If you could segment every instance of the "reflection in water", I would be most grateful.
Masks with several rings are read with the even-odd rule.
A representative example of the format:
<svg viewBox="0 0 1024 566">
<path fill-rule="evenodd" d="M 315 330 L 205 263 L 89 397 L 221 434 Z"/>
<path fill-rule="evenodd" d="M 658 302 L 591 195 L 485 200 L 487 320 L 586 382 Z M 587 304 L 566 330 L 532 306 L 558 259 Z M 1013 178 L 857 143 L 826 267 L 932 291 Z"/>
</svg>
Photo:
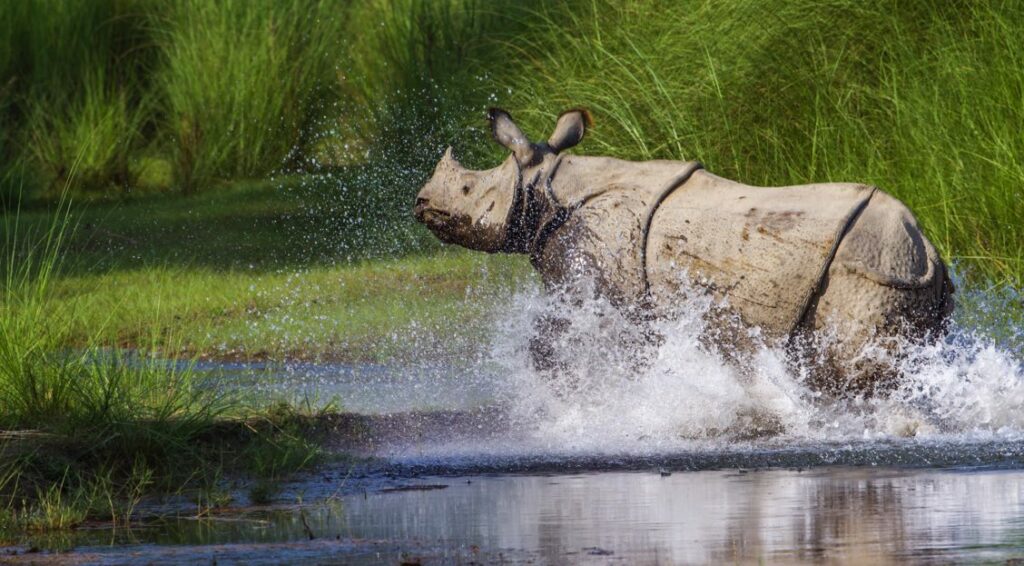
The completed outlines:
<svg viewBox="0 0 1024 566">
<path fill-rule="evenodd" d="M 1024 542 L 1024 472 L 986 472 L 892 471 L 835 469 L 800 473 L 794 471 L 677 473 L 665 478 L 653 473 L 609 473 L 574 476 L 491 477 L 452 481 L 448 490 L 381 494 L 346 501 L 346 514 L 353 536 L 408 540 L 421 537 L 486 547 L 534 550 L 553 563 L 595 547 L 641 562 L 804 561 L 839 559 L 876 562 L 909 558 L 984 559 L 1019 553 L 1015 545 Z"/>
<path fill-rule="evenodd" d="M 607 472 L 579 475 L 505 475 L 370 481 L 366 492 L 345 495 L 337 505 L 308 507 L 302 512 L 249 513 L 229 522 L 201 523 L 180 520 L 149 539 L 139 532 L 141 545 L 116 549 L 81 549 L 103 553 L 109 561 L 128 556 L 134 559 L 210 559 L 210 548 L 197 545 L 217 544 L 217 561 L 268 559 L 272 549 L 275 562 L 329 556 L 347 563 L 392 562 L 413 553 L 427 564 L 469 560 L 552 563 L 618 563 L 827 562 L 883 563 L 901 561 L 934 562 L 1003 560 L 1024 555 L 1024 471 L 955 471 L 834 468 L 809 471 L 713 471 L 676 473 L 666 477 L 652 472 Z M 401 486 L 442 485 L 448 488 L 418 491 L 386 489 Z M 180 546 L 158 548 L 144 543 Z"/>
</svg>

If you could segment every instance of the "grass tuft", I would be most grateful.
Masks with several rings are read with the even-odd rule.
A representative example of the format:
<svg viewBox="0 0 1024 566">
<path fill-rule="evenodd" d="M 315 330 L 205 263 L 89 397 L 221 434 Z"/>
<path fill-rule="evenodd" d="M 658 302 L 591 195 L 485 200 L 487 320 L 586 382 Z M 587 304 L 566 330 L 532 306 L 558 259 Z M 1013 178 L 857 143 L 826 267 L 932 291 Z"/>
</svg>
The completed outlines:
<svg viewBox="0 0 1024 566">
<path fill-rule="evenodd" d="M 133 353 L 109 349 L 94 337 L 74 350 L 64 348 L 73 321 L 69 312 L 51 308 L 54 287 L 74 222 L 67 199 L 60 200 L 53 221 L 41 233 L 26 236 L 17 211 L 4 218 L 4 251 L 0 273 L 0 412 L 0 540 L 16 539 L 20 533 L 74 528 L 90 517 L 115 522 L 130 522 L 136 503 L 151 490 L 176 491 L 190 486 L 217 483 L 221 468 L 251 470 L 258 477 L 276 478 L 314 463 L 319 452 L 316 437 L 288 427 L 253 427 L 247 422 L 265 414 L 195 371 L 193 363 L 151 358 L 143 348 Z M 266 422 L 279 423 L 279 411 L 267 411 Z"/>
<path fill-rule="evenodd" d="M 290 164 L 315 122 L 314 110 L 320 109 L 334 85 L 334 69 L 338 55 L 343 11 L 332 2 L 229 1 L 212 3 L 195 0 L 177 0 L 170 2 L 165 13 L 154 14 L 152 23 L 163 60 L 153 78 L 165 107 L 164 128 L 172 137 L 179 187 L 189 193 L 213 178 L 238 178 L 257 177 Z"/>
</svg>

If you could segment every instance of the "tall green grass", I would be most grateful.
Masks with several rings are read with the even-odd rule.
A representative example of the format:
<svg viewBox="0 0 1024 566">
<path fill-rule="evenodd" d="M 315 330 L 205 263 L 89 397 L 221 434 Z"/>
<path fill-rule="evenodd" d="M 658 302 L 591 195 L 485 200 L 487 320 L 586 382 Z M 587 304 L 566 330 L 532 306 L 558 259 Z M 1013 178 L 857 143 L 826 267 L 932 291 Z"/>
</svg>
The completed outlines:
<svg viewBox="0 0 1024 566">
<path fill-rule="evenodd" d="M 731 2 L 726 5 L 649 0 L 627 3 L 592 0 L 548 5 L 513 16 L 529 22 L 526 33 L 505 39 L 508 67 L 503 76 L 514 92 L 508 104 L 538 137 L 547 133 L 558 110 L 579 104 L 591 108 L 598 124 L 581 152 L 636 158 L 699 159 L 719 174 L 747 182 L 778 185 L 816 181 L 864 181 L 876 184 L 907 202 L 944 255 L 993 279 L 1018 285 L 1024 282 L 1024 259 L 1019 220 L 1024 214 L 1024 135 L 1024 74 L 1019 73 L 1024 50 L 1024 8 L 1013 2 L 963 3 L 830 0 L 826 2 Z"/>
<path fill-rule="evenodd" d="M 145 95 L 138 87 L 150 53 L 140 9 L 147 4 L 130 0 L 110 0 L 98 2 L 53 2 L 45 0 L 27 0 L 0 5 L 0 123 L 4 131 L 0 147 L 0 173 L 5 173 L 7 194 L 26 187 L 37 187 L 55 198 L 67 183 L 73 159 L 82 156 L 73 188 L 93 190 L 115 186 L 123 189 L 132 185 L 127 158 L 137 149 L 146 110 Z"/>
<path fill-rule="evenodd" d="M 308 138 L 324 127 L 332 104 L 337 102 L 338 71 L 347 5 L 338 1 L 320 0 L 202 2 L 191 0 L 64 2 L 28 0 L 0 5 L 0 116 L 8 138 L 0 148 L 0 166 L 28 165 L 37 182 L 54 196 L 65 183 L 69 156 L 86 153 L 72 189 L 134 188 L 135 161 L 154 155 L 173 163 L 178 189 L 188 192 L 219 178 L 260 177 L 301 157 Z"/>
<path fill-rule="evenodd" d="M 420 0 L 373 0 L 356 5 L 351 11 L 344 59 L 345 71 L 342 84 L 345 101 L 343 118 L 354 131 L 369 141 L 378 158 L 388 162 L 423 165 L 424 160 L 432 160 L 439 145 L 453 143 L 467 150 L 474 150 L 465 138 L 465 128 L 476 124 L 481 84 L 488 81 L 486 66 L 497 54 L 498 45 L 489 39 L 508 20 L 495 10 L 503 4 L 466 0 L 427 2 Z"/>
<path fill-rule="evenodd" d="M 493 154 L 483 122 L 488 90 L 495 87 L 489 65 L 500 58 L 501 46 L 492 39 L 512 22 L 501 11 L 505 1 L 453 0 L 430 2 L 420 0 L 375 0 L 353 4 L 349 17 L 341 79 L 340 131 L 355 162 L 363 162 L 335 206 L 339 214 L 371 215 L 392 225 L 394 231 L 407 231 L 410 220 L 408 209 L 411 198 L 446 146 L 453 145 L 463 163 L 485 165 L 484 157 Z"/>
<path fill-rule="evenodd" d="M 1018 219 L 1023 215 L 1024 139 L 1018 132 L 1024 120 L 1024 76 L 1019 71 L 1024 49 L 1024 8 L 1013 2 L 968 3 L 828 0 L 824 2 L 761 2 L 740 0 L 718 5 L 696 0 L 617 2 L 609 0 L 477 4 L 467 0 L 427 3 L 382 0 L 363 4 L 351 19 L 365 32 L 348 47 L 351 97 L 372 111 L 371 150 L 384 162 L 410 163 L 408 194 L 395 196 L 394 203 L 407 201 L 444 145 L 452 142 L 473 164 L 487 164 L 481 114 L 486 105 L 505 104 L 537 139 L 545 138 L 560 110 L 581 105 L 590 108 L 598 123 L 580 152 L 636 159 L 699 159 L 715 172 L 753 184 L 779 185 L 823 181 L 862 181 L 876 184 L 908 203 L 943 254 L 977 277 L 1020 286 L 1024 281 L 1024 256 Z M 386 154 L 393 147 L 422 158 L 403 162 Z"/>
<path fill-rule="evenodd" d="M 18 214 L 4 218 L 4 254 L 0 286 L 0 417 L 0 430 L 32 430 L 43 434 L 43 440 L 74 447 L 64 455 L 69 461 L 102 461 L 106 464 L 133 465 L 137 458 L 109 459 L 113 455 L 130 455 L 149 459 L 152 465 L 161 465 L 192 451 L 191 443 L 211 427 L 230 405 L 223 396 L 201 382 L 188 365 L 151 363 L 104 349 L 103 344 L 93 343 L 75 352 L 62 349 L 72 321 L 68 312 L 55 313 L 49 306 L 54 279 L 60 267 L 71 219 L 66 199 L 59 202 L 54 221 L 42 234 L 28 235 L 18 229 Z M 36 461 L 38 465 L 61 468 L 61 461 Z"/>
<path fill-rule="evenodd" d="M 197 0 L 175 0 L 151 21 L 163 59 L 154 79 L 164 105 L 164 127 L 171 134 L 179 184 L 184 191 L 194 190 L 199 183 L 215 177 L 228 178 L 257 177 L 284 166 L 298 153 L 308 132 L 313 130 L 335 84 L 335 69 L 340 53 L 343 14 L 340 3 L 325 1 L 242 1 L 208 2 Z"/>
<path fill-rule="evenodd" d="M 213 185 L 217 179 L 265 176 L 280 169 L 304 170 L 369 161 L 373 166 L 339 198 L 367 203 L 359 209 L 398 218 L 444 146 L 451 143 L 470 164 L 483 165 L 496 159 L 481 118 L 487 105 L 506 105 L 537 138 L 547 134 L 559 110 L 579 104 L 591 108 L 598 125 L 580 151 L 638 159 L 699 159 L 720 174 L 752 183 L 779 184 L 832 180 L 873 182 L 909 203 L 943 253 L 987 278 L 1020 285 L 1024 274 L 1020 237 L 1022 154 L 1024 10 L 1017 2 L 798 0 L 794 2 L 739 0 L 714 4 L 698 0 L 482 2 L 478 0 L 373 0 L 351 3 L 316 0 L 199 2 L 194 0 L 67 2 L 29 0 L 0 4 L 0 169 L 20 171 L 20 181 L 59 188 L 70 155 L 85 148 L 80 187 L 132 186 L 142 158 L 171 164 L 178 189 L 189 191 Z"/>
<path fill-rule="evenodd" d="M 95 75 L 85 77 L 79 92 L 72 96 L 70 101 L 65 100 L 66 94 L 40 94 L 35 98 L 37 105 L 33 106 L 25 124 L 25 156 L 33 163 L 44 180 L 47 192 L 54 195 L 71 181 L 70 173 L 73 160 L 78 160 L 74 184 L 78 189 L 92 191 L 103 190 L 114 186 L 124 190 L 134 185 L 133 171 L 130 166 L 131 152 L 136 148 L 145 116 L 145 102 L 133 103 L 126 92 L 114 88 L 99 70 Z"/>
</svg>

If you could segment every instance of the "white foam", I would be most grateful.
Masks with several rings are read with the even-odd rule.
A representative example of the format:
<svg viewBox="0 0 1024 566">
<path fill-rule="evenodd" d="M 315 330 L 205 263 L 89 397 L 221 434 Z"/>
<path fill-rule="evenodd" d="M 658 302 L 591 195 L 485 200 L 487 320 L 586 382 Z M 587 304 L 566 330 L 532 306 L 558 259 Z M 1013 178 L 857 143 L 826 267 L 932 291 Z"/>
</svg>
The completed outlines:
<svg viewBox="0 0 1024 566">
<path fill-rule="evenodd" d="M 977 313 L 985 302 L 961 293 L 962 310 L 945 340 L 928 346 L 905 345 L 906 359 L 902 361 L 903 377 L 891 395 L 830 401 L 805 384 L 806 370 L 789 366 L 783 351 L 762 346 L 745 372 L 700 341 L 709 301 L 691 297 L 675 319 L 655 323 L 656 331 L 665 338 L 660 344 L 640 346 L 639 330 L 610 305 L 598 299 L 570 305 L 532 290 L 514 296 L 499 315 L 488 363 L 500 367 L 503 385 L 499 395 L 509 406 L 523 449 L 562 452 L 613 452 L 644 453 L 735 444 L 737 438 L 773 430 L 774 434 L 762 434 L 759 442 L 777 445 L 911 438 L 933 440 L 1016 440 L 1024 437 L 1024 371 L 1013 341 L 997 341 L 995 334 L 1004 335 L 1009 319 L 996 320 L 1000 328 L 989 333 L 975 322 L 994 318 Z M 538 318 L 551 311 L 570 322 L 569 330 L 552 345 L 568 363 L 554 378 L 533 369 L 528 346 Z"/>
</svg>

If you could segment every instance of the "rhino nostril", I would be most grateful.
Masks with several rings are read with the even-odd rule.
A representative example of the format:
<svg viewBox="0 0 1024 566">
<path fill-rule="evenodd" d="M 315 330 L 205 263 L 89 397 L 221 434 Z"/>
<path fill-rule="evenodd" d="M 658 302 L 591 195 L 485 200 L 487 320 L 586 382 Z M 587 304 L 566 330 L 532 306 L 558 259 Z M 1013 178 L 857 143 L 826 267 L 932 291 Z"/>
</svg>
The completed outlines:
<svg viewBox="0 0 1024 566">
<path fill-rule="evenodd" d="M 429 200 L 425 198 L 417 198 L 413 211 L 414 216 L 420 221 L 424 220 L 425 211 L 426 211 Z"/>
</svg>

